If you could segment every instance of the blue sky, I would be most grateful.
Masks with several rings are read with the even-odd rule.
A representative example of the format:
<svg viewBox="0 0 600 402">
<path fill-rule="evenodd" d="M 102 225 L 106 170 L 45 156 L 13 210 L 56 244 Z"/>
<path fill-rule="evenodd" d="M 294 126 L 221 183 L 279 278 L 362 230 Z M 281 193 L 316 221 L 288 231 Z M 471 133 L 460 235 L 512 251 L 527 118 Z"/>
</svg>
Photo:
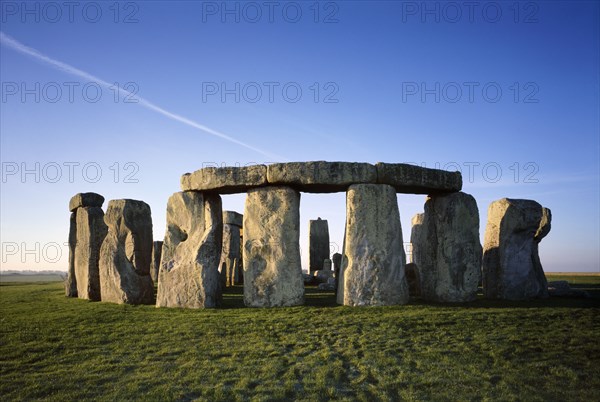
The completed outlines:
<svg viewBox="0 0 600 402">
<path fill-rule="evenodd" d="M 598 2 L 477 2 L 472 10 L 469 2 L 274 2 L 271 10 L 261 2 L 76 2 L 71 11 L 61 2 L 1 2 L 1 66 L 2 95 L 0 116 L 2 173 L 1 210 L 2 269 L 67 269 L 68 199 L 77 192 L 95 191 L 109 199 L 128 198 L 145 200 L 152 208 L 155 240 L 164 237 L 166 200 L 179 189 L 179 175 L 205 166 L 315 160 L 409 162 L 463 172 L 463 191 L 474 195 L 479 204 L 482 239 L 489 202 L 505 197 L 534 199 L 553 211 L 552 230 L 539 248 L 546 271 L 600 271 L 600 139 L 599 100 L 600 11 Z M 341 246 L 345 215 L 345 194 L 301 195 L 301 248 L 304 265 L 307 261 L 308 219 L 329 219 L 332 247 Z M 424 196 L 398 195 L 405 242 L 409 241 L 411 216 L 423 210 Z M 224 208 L 243 212 L 244 196 L 223 196 Z M 133 94 L 118 91 L 104 82 L 122 87 Z M 81 72 L 56 67 L 58 61 Z M 26 47 L 49 58 L 27 54 Z M 211 135 L 197 125 L 214 130 Z"/>
</svg>

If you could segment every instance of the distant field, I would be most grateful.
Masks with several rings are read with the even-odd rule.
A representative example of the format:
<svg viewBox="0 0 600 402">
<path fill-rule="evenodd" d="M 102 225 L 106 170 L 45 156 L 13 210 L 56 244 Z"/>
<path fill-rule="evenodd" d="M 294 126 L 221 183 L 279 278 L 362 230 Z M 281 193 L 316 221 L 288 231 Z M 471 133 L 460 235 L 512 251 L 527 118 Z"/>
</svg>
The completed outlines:
<svg viewBox="0 0 600 402">
<path fill-rule="evenodd" d="M 61 283 L 28 284 L 22 283 L 0 283 L 0 394 L 3 400 L 197 400 L 363 400 L 453 400 L 600 401 L 600 277 L 568 276 L 574 287 L 587 289 L 593 297 L 586 299 L 557 298 L 527 302 L 478 301 L 462 305 L 441 305 L 413 300 L 406 306 L 374 308 L 354 308 L 335 306 L 333 293 L 307 289 L 307 306 L 275 309 L 244 309 L 240 287 L 227 290 L 221 310 L 156 309 L 152 306 L 127 306 L 65 298 Z"/>
<path fill-rule="evenodd" d="M 0 282 L 58 282 L 62 282 L 63 278 L 58 275 L 34 275 L 12 274 L 0 274 Z"/>
</svg>

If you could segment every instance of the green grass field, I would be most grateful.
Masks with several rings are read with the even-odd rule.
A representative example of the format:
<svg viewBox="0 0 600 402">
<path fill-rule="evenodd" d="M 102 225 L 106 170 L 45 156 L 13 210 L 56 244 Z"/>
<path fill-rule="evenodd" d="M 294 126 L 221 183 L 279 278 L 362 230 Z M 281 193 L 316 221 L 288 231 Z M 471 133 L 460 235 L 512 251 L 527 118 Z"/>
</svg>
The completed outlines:
<svg viewBox="0 0 600 402">
<path fill-rule="evenodd" d="M 589 291 L 593 298 L 540 300 L 527 303 L 479 300 L 465 305 L 440 305 L 413 301 L 405 306 L 374 308 L 352 308 L 335 306 L 333 293 L 307 289 L 307 306 L 275 309 L 244 309 L 239 286 L 227 292 L 222 310 L 157 309 L 151 306 L 125 306 L 65 298 L 61 283 L 4 283 L 0 284 L 0 397 L 2 401 L 39 399 L 54 400 L 312 400 L 455 400 L 600 401 L 600 276 L 560 278 L 554 275 L 550 280 L 565 279 Z"/>
</svg>

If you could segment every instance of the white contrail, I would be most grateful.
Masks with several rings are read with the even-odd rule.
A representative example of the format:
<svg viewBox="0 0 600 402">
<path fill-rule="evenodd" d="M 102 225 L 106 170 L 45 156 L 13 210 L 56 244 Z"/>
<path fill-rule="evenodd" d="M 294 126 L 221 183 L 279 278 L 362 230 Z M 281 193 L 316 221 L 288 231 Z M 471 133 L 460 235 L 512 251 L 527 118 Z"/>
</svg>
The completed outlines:
<svg viewBox="0 0 600 402">
<path fill-rule="evenodd" d="M 267 152 L 236 139 L 228 135 L 203 125 L 180 115 L 168 111 L 144 98 L 117 86 L 117 90 L 120 96 L 137 100 L 137 103 L 146 108 L 159 113 L 173 120 L 178 121 L 189 126 L 236 144 L 261 154 L 269 158 L 273 161 L 284 161 L 286 158 Z M 32 57 L 49 65 L 59 70 L 86 80 L 95 82 L 104 87 L 113 90 L 114 85 L 90 74 L 67 64 L 51 58 L 41 53 L 35 49 L 29 47 L 0 31 L 0 43 L 17 51 Z"/>
</svg>

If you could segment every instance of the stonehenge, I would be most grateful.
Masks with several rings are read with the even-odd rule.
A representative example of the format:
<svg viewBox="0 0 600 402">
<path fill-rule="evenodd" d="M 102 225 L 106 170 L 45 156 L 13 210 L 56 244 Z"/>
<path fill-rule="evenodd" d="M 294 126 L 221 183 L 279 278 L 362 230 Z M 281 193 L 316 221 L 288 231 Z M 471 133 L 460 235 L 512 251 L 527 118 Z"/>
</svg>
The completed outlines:
<svg viewBox="0 0 600 402">
<path fill-rule="evenodd" d="M 479 239 L 479 212 L 474 197 L 462 192 L 462 174 L 404 164 L 313 161 L 239 167 L 205 168 L 181 176 L 181 190 L 168 199 L 164 242 L 153 242 L 151 211 L 145 202 L 128 199 L 110 200 L 105 215 L 101 208 L 105 198 L 96 193 L 80 193 L 70 198 L 69 269 L 64 289 L 67 296 L 118 303 L 154 304 L 158 307 L 193 308 L 212 308 L 220 306 L 224 287 L 243 284 L 243 301 L 247 307 L 284 307 L 304 304 L 304 283 L 318 284 L 320 290 L 335 290 L 338 303 L 347 306 L 381 306 L 406 304 L 412 296 L 435 302 L 467 302 L 475 300 L 483 272 L 483 289 L 485 298 L 521 300 L 548 296 L 548 288 L 538 253 L 538 243 L 550 232 L 551 212 L 534 201 L 505 199 L 493 202 L 489 207 L 483 249 Z M 328 193 L 346 191 L 346 218 L 342 252 L 329 256 L 329 222 L 320 218 L 309 222 L 309 275 L 303 274 L 299 245 L 301 192 Z M 424 212 L 413 217 L 411 230 L 412 260 L 407 264 L 397 199 L 397 193 L 427 194 Z M 246 193 L 243 215 L 234 211 L 222 211 L 221 194 Z"/>
<path fill-rule="evenodd" d="M 485 297 L 494 299 L 523 300 L 548 297 L 548 286 L 538 254 L 538 247 L 541 240 L 549 233 L 551 225 L 551 211 L 533 200 L 513 199 L 504 198 L 490 204 L 488 211 L 488 220 L 485 232 L 483 263 L 483 287 Z"/>
<path fill-rule="evenodd" d="M 316 220 L 309 220 L 309 272 L 311 273 L 315 271 L 323 269 L 324 260 L 329 259 L 329 232 L 327 220 L 322 220 L 320 217 Z"/>
<path fill-rule="evenodd" d="M 233 211 L 223 211 L 223 232 L 222 243 L 221 260 L 219 267 L 221 278 L 221 284 L 227 287 L 242 283 L 243 271 L 242 273 L 241 239 L 241 232 L 243 221 L 243 215 Z"/>
<path fill-rule="evenodd" d="M 68 238 L 69 256 L 68 266 L 67 277 L 65 284 L 65 295 L 68 297 L 77 297 L 77 285 L 75 273 L 75 252 L 77 231 L 76 216 L 76 212 L 71 212 L 70 219 L 70 225 Z"/>
<path fill-rule="evenodd" d="M 244 303 L 250 307 L 275 307 L 300 305 L 304 303 L 304 283 L 301 265 L 299 243 L 299 213 L 300 193 L 287 186 L 273 186 L 248 190 L 243 217 L 243 254 L 244 276 Z"/>
<path fill-rule="evenodd" d="M 448 194 L 429 196 L 425 202 L 425 213 L 416 215 L 412 221 L 411 242 L 413 246 L 413 262 L 420 278 L 420 294 L 426 300 L 441 302 L 465 302 L 475 300 L 481 276 L 481 269 L 482 249 L 479 238 L 479 214 L 475 199 L 471 196 L 462 192 Z"/>
<path fill-rule="evenodd" d="M 69 270 L 66 287 L 66 291 L 68 296 L 97 301 L 101 299 L 101 290 L 99 272 L 99 255 L 101 245 L 107 233 L 107 227 L 104 222 L 104 213 L 101 208 L 105 198 L 95 193 L 79 193 L 72 197 L 69 203 L 69 208 L 71 212 L 69 240 Z"/>
<path fill-rule="evenodd" d="M 154 300 L 154 288 L 150 273 L 150 265 L 152 253 L 152 230 L 151 211 L 149 205 L 142 201 L 128 199 L 110 200 L 103 220 L 108 227 L 108 232 L 101 246 L 99 263 L 101 294 L 101 300 L 121 304 L 152 304 Z"/>
<path fill-rule="evenodd" d="M 407 303 L 409 298 L 408 287 L 405 276 L 405 256 L 396 192 L 392 186 L 379 184 L 355 184 L 348 189 L 346 207 L 346 223 L 342 264 L 337 296 L 339 304 L 350 306 L 381 306 Z"/>
<path fill-rule="evenodd" d="M 220 195 L 191 191 L 174 193 L 169 199 L 167 206 L 167 229 L 165 234 L 158 283 L 156 307 L 213 308 L 220 304 L 221 289 L 218 269 L 221 255 L 223 228 L 222 204 Z"/>
<path fill-rule="evenodd" d="M 316 193 L 329 193 L 346 191 L 351 184 L 387 184 L 393 186 L 397 193 L 434 194 L 456 192 L 462 190 L 462 177 L 460 172 L 450 172 L 399 163 L 378 163 L 374 165 L 366 163 L 313 161 L 307 162 L 274 163 L 269 165 L 257 165 L 242 167 L 208 167 L 183 175 L 180 182 L 182 191 L 209 191 L 225 194 L 241 193 L 257 187 L 274 186 L 287 186 L 301 192 Z"/>
<path fill-rule="evenodd" d="M 267 167 L 264 165 L 254 165 L 245 167 L 223 167 L 219 168 L 209 167 L 201 169 L 193 173 L 186 173 L 181 178 L 181 189 L 184 191 L 212 191 L 221 194 L 230 194 L 244 192 L 252 188 L 258 187 L 267 184 Z"/>
<path fill-rule="evenodd" d="M 162 252 L 163 241 L 154 241 L 152 248 L 152 256 L 150 270 L 151 277 L 154 284 L 156 285 L 158 281 L 158 275 L 159 271 Z"/>
</svg>

